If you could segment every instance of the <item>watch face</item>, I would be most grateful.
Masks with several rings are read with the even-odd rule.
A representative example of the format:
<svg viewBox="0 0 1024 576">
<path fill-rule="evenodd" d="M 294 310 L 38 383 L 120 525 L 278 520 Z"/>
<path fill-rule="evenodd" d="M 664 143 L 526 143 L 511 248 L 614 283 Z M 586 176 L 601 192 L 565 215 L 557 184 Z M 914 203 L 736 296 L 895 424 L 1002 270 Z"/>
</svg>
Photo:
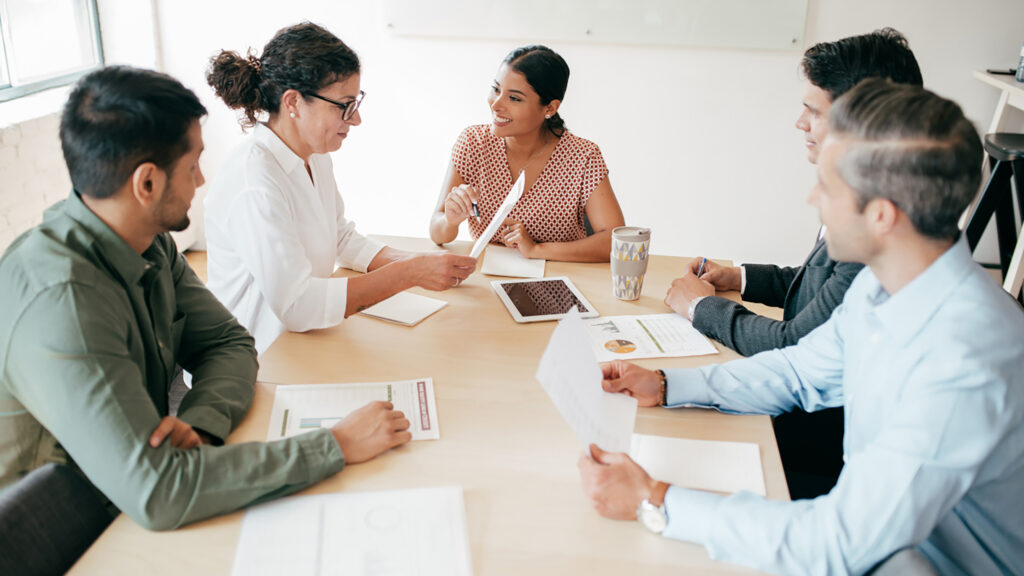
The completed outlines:
<svg viewBox="0 0 1024 576">
<path fill-rule="evenodd" d="M 640 510 L 638 515 L 641 522 L 646 528 L 655 533 L 659 534 L 663 532 L 667 525 L 667 518 L 663 508 L 655 506 L 646 500 L 644 500 L 641 505 Z"/>
</svg>

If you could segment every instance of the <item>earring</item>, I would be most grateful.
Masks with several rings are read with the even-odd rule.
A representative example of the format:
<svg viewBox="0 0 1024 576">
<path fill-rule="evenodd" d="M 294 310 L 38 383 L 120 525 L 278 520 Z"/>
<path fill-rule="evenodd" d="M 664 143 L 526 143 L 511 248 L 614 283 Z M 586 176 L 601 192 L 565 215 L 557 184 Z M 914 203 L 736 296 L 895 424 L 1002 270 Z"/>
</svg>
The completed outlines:
<svg viewBox="0 0 1024 576">
<path fill-rule="evenodd" d="M 297 115 L 293 112 L 291 112 L 290 115 L 290 117 L 294 119 L 296 116 Z"/>
<path fill-rule="evenodd" d="M 549 119 L 553 116 L 550 114 L 545 114 L 545 119 Z"/>
</svg>

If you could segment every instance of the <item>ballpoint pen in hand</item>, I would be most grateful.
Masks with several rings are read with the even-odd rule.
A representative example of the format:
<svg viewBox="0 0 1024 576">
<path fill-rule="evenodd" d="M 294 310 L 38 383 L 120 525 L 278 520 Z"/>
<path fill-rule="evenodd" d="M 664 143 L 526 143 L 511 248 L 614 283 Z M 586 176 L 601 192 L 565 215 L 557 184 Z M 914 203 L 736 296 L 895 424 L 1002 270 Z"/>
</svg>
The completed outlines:
<svg viewBox="0 0 1024 576">
<path fill-rule="evenodd" d="M 702 257 L 702 259 L 697 272 L 696 276 L 699 278 L 701 277 L 702 273 L 707 261 L 707 259 Z"/>
<path fill-rule="evenodd" d="M 475 201 L 471 203 L 472 211 L 472 215 L 476 220 L 478 223 L 480 219 L 480 217 L 478 205 Z"/>
</svg>

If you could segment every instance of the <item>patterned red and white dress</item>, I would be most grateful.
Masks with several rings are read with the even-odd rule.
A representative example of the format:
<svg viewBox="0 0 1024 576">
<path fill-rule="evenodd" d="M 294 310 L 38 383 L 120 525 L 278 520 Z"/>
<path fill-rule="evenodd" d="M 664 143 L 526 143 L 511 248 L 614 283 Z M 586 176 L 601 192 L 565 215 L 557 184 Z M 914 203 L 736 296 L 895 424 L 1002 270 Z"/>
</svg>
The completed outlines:
<svg viewBox="0 0 1024 576">
<path fill-rule="evenodd" d="M 568 242 L 585 238 L 584 209 L 592 193 L 609 173 L 598 145 L 567 132 L 563 134 L 533 186 L 526 191 L 508 216 L 523 223 L 534 242 Z M 467 128 L 461 133 L 452 151 L 452 163 L 465 182 L 475 188 L 480 195 L 479 209 L 480 222 L 471 217 L 468 221 L 472 237 L 476 239 L 481 235 L 506 197 L 514 182 L 509 170 L 504 139 L 492 135 L 489 125 L 475 125 Z M 501 230 L 489 241 L 501 242 Z"/>
</svg>

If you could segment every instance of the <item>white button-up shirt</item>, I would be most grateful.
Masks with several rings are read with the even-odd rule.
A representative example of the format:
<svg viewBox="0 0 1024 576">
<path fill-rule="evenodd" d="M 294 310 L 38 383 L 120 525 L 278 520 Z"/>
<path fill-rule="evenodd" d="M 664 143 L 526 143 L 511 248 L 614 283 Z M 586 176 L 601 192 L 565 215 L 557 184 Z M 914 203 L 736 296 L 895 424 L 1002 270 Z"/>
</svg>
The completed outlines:
<svg viewBox="0 0 1024 576">
<path fill-rule="evenodd" d="M 363 272 L 384 245 L 360 235 L 344 215 L 344 205 L 338 191 L 329 155 L 313 155 L 309 161 L 312 180 L 302 160 L 268 127 L 258 123 L 251 137 L 238 147 L 220 168 L 205 201 L 209 288 L 254 336 L 258 353 L 262 353 L 285 330 L 301 332 L 335 325 L 343 321 L 347 302 L 347 279 L 330 277 L 338 265 Z"/>
<path fill-rule="evenodd" d="M 917 545 L 941 574 L 1009 574 L 1024 568 L 1024 312 L 973 260 L 962 239 L 902 290 L 890 296 L 868 268 L 860 273 L 830 320 L 793 346 L 722 365 L 693 370 L 667 370 L 669 405 L 691 403 L 730 412 L 779 414 L 798 406 L 809 411 L 844 405 L 846 463 L 836 487 L 826 496 L 789 503 L 773 502 L 747 492 L 726 497 L 672 486 L 665 498 L 670 521 L 664 535 L 703 544 L 712 557 L 785 574 L 832 574 L 863 573 L 898 549 Z"/>
</svg>

